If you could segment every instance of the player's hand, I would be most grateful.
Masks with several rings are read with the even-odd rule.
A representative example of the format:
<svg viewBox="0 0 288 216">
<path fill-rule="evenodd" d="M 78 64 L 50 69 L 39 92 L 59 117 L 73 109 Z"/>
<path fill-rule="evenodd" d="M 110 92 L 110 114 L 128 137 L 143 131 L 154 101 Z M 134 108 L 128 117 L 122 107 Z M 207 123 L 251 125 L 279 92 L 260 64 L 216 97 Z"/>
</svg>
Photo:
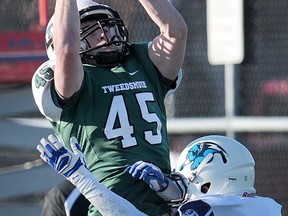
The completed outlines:
<svg viewBox="0 0 288 216">
<path fill-rule="evenodd" d="M 49 135 L 48 140 L 44 138 L 40 139 L 40 144 L 37 145 L 37 150 L 41 153 L 40 157 L 55 170 L 62 175 L 67 178 L 69 177 L 82 166 L 86 167 L 86 163 L 77 140 L 74 136 L 70 138 L 70 142 L 71 148 L 73 152 L 66 148 L 64 146 L 54 135 Z"/>
<path fill-rule="evenodd" d="M 168 180 L 166 176 L 162 173 L 161 169 L 154 165 L 154 164 L 141 161 L 139 161 L 128 167 L 125 170 L 125 172 L 130 174 L 134 177 L 144 181 L 145 182 L 149 185 L 152 190 L 160 192 L 165 190 L 168 186 Z"/>
</svg>

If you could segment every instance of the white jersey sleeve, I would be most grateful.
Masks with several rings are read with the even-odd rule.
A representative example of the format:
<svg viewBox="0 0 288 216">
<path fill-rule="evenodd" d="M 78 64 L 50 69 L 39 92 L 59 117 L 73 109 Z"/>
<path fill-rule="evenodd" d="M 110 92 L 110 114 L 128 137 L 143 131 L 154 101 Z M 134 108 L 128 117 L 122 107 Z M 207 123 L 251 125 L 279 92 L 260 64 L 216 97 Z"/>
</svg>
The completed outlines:
<svg viewBox="0 0 288 216">
<path fill-rule="evenodd" d="M 114 193 L 103 185 L 82 165 L 78 170 L 67 179 L 78 188 L 80 192 L 84 195 L 86 199 L 90 201 L 102 215 L 109 216 L 122 216 L 124 215 L 143 216 L 147 215 L 140 211 L 133 205 L 130 202 Z"/>
<path fill-rule="evenodd" d="M 53 81 L 54 75 L 55 60 L 48 60 L 40 66 L 39 67 L 34 74 L 32 78 L 32 91 L 35 102 L 39 109 L 42 114 L 43 115 L 50 121 L 56 122 L 60 120 L 61 111 L 62 111 L 60 108 L 55 105 L 52 99 L 51 90 L 51 85 Z"/>
<path fill-rule="evenodd" d="M 187 202 L 178 208 L 178 215 L 185 215 L 189 213 L 194 213 L 195 215 L 216 216 L 230 215 L 237 216 L 253 216 L 257 215 L 266 216 L 281 216 L 281 206 L 277 202 L 270 198 L 257 196 L 251 197 L 231 196 L 215 195 L 213 196 L 205 196 L 200 199 L 196 200 L 191 200 Z"/>
</svg>

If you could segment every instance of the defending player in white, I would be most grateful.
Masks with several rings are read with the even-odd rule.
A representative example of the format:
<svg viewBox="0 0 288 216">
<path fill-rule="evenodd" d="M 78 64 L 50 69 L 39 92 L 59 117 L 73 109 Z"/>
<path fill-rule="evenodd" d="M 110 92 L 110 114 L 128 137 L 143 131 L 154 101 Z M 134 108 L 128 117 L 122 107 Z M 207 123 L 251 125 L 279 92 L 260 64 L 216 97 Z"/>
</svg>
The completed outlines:
<svg viewBox="0 0 288 216">
<path fill-rule="evenodd" d="M 253 157 L 246 147 L 237 141 L 225 136 L 212 135 L 199 138 L 187 145 L 180 155 L 175 173 L 170 176 L 164 176 L 159 168 L 150 163 L 139 161 L 132 165 L 127 167 L 125 171 L 134 177 L 145 182 L 165 200 L 171 204 L 171 214 L 176 215 L 205 216 L 253 216 L 257 215 L 266 216 L 277 216 L 281 215 L 281 206 L 271 198 L 256 196 L 256 191 L 254 187 L 255 171 L 255 163 Z M 111 191 L 102 185 L 88 170 L 77 140 L 73 136 L 71 139 L 71 151 L 65 148 L 54 135 L 50 135 L 48 139 L 42 138 L 37 148 L 41 154 L 41 158 L 60 174 L 61 174 L 79 189 L 82 194 L 104 215 L 134 215 L 145 215 L 137 209 L 129 202 Z"/>
</svg>

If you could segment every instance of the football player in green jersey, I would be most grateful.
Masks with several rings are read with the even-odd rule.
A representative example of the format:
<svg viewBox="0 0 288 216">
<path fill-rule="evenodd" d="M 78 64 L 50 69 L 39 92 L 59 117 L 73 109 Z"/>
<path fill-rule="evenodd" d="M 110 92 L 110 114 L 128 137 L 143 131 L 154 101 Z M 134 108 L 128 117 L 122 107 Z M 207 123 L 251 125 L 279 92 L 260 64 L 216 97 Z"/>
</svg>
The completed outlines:
<svg viewBox="0 0 288 216">
<path fill-rule="evenodd" d="M 176 89 L 180 82 L 182 74 L 181 67 L 184 58 L 187 34 L 187 27 L 182 17 L 168 0 L 138 0 L 150 17 L 159 28 L 160 34 L 150 42 L 129 43 L 128 31 L 118 13 L 110 7 L 88 0 L 57 0 L 54 14 L 48 24 L 46 31 L 46 46 L 49 60 L 39 67 L 32 78 L 32 87 L 35 101 L 41 112 L 51 123 L 56 134 L 65 145 L 69 147 L 69 138 L 74 135 L 79 141 L 90 171 L 100 182 L 117 194 L 128 200 L 140 210 L 149 215 L 163 215 L 168 213 L 169 209 L 165 201 L 146 185 L 124 172 L 125 168 L 140 160 L 150 162 L 156 165 L 166 174 L 170 173 L 169 150 L 166 123 L 166 113 L 164 103 L 165 97 Z M 89 215 L 98 215 L 97 210 L 90 205 Z"/>
</svg>

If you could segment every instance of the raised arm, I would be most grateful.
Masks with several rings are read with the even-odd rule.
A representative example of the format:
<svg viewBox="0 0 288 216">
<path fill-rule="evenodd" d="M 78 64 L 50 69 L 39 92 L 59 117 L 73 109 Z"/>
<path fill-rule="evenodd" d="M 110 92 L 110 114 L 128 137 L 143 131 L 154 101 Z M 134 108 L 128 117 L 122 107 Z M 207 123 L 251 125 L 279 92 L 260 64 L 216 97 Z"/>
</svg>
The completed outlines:
<svg viewBox="0 0 288 216">
<path fill-rule="evenodd" d="M 80 89 L 83 80 L 84 74 L 82 65 L 81 60 L 79 55 L 80 47 L 80 27 L 79 14 L 77 6 L 76 0 L 57 0 L 55 7 L 53 29 L 53 43 L 56 56 L 56 62 L 54 74 L 54 80 L 56 89 L 59 95 L 65 98 L 71 97 L 74 93 Z"/>
<path fill-rule="evenodd" d="M 154 164 L 142 161 L 138 161 L 133 164 L 134 165 L 128 166 L 125 170 L 125 172 L 130 174 L 135 178 L 142 180 L 149 185 L 149 186 L 152 190 L 156 191 L 157 195 L 159 196 L 166 201 L 170 202 L 170 201 L 179 199 L 183 196 L 181 188 L 179 188 L 175 182 L 167 176 L 165 176 L 162 172 L 160 168 L 155 165 Z"/>
<path fill-rule="evenodd" d="M 149 54 L 150 58 L 159 70 L 163 76 L 169 79 L 174 80 L 177 76 L 183 62 L 186 48 L 187 28 L 185 21 L 179 13 L 171 4 L 168 0 L 138 0 L 142 5 L 150 17 L 156 24 L 159 28 L 160 34 L 156 37 L 154 39 L 151 46 L 149 48 Z"/>
<path fill-rule="evenodd" d="M 59 142 L 55 136 L 51 135 L 47 137 L 49 139 L 42 138 L 39 145 L 37 145 L 37 148 L 40 153 L 40 157 L 56 171 L 70 181 L 74 185 L 75 185 L 84 196 L 88 200 L 93 204 L 102 215 L 109 216 L 124 216 L 122 215 L 130 216 L 145 216 L 145 214 L 141 212 L 133 205 L 129 202 L 123 198 L 114 193 L 98 181 L 86 167 L 86 163 L 77 140 L 74 136 L 70 140 L 72 152 L 71 150 L 65 148 L 63 144 Z"/>
</svg>

